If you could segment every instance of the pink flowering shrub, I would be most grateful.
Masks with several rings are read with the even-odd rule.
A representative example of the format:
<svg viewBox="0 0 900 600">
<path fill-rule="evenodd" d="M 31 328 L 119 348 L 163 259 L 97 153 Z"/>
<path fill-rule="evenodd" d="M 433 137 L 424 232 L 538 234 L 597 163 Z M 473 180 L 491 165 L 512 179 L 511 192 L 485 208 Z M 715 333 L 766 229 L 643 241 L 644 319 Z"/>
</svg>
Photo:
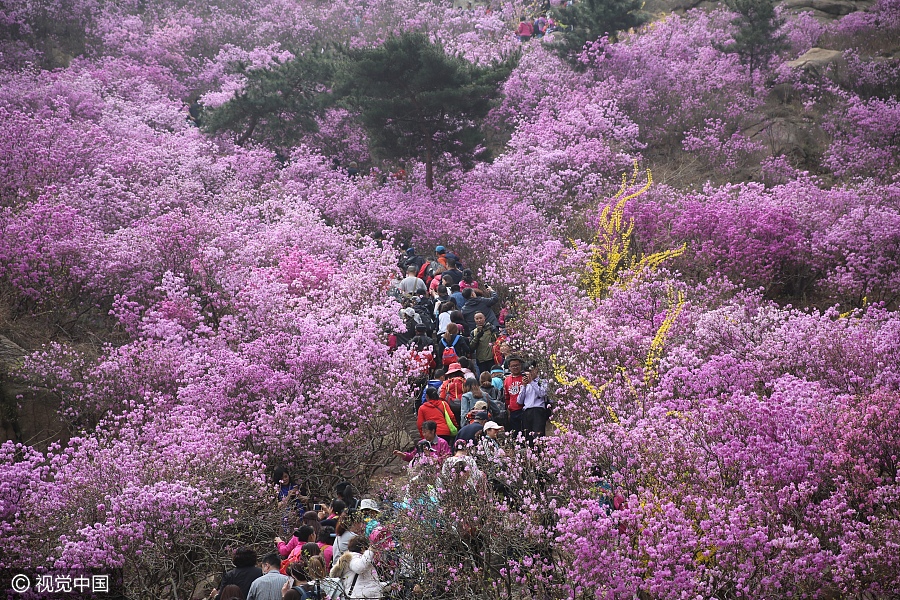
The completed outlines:
<svg viewBox="0 0 900 600">
<path fill-rule="evenodd" d="M 613 44 L 605 37 L 585 50 L 582 60 L 593 69 L 609 95 L 615 97 L 622 108 L 640 127 L 642 140 L 650 146 L 663 148 L 672 141 L 680 141 L 685 133 L 711 119 L 721 119 L 730 125 L 741 123 L 740 117 L 756 109 L 764 96 L 759 89 L 754 96 L 749 92 L 756 84 L 739 64 L 735 55 L 723 53 L 715 49 L 715 44 L 727 42 L 729 13 L 721 11 L 707 13 L 693 11 L 682 17 L 671 15 L 660 21 L 648 25 L 646 33 L 622 36 L 621 42 Z"/>
<path fill-rule="evenodd" d="M 430 597 L 515 598 L 855 597 L 889 595 L 899 586 L 900 503 L 897 486 L 900 334 L 895 99 L 838 91 L 832 84 L 790 79 L 811 119 L 830 101 L 824 127 L 834 138 L 824 160 L 836 180 L 812 177 L 777 156 L 764 160 L 761 184 L 742 180 L 766 154 L 745 130 L 766 108 L 765 78 L 754 79 L 716 45 L 728 41 L 728 13 L 670 15 L 613 43 L 604 37 L 585 53 L 585 71 L 574 72 L 536 39 L 523 48 L 511 33 L 521 2 L 468 11 L 413 0 L 303 4 L 285 0 L 261 5 L 133 2 L 3 6 L 0 122 L 0 333 L 18 334 L 30 351 L 11 376 L 57 399 L 70 441 L 41 448 L 10 442 L 0 445 L 0 571 L 117 569 L 127 597 L 189 596 L 241 544 L 265 550 L 290 522 L 275 500 L 270 470 L 284 464 L 319 498 L 344 479 L 399 503 L 385 527 Z M 485 64 L 523 50 L 491 119 L 494 160 L 465 173 L 446 156 L 434 191 L 424 188 L 422 163 L 409 161 L 406 178 L 382 181 L 378 171 L 352 180 L 331 162 L 369 161 L 366 139 L 350 113 L 335 108 L 282 162 L 269 152 L 207 137 L 189 123 L 184 102 L 200 97 L 208 107 L 228 100 L 241 85 L 233 61 L 260 68 L 334 42 L 360 48 L 403 29 L 427 30 L 451 52 Z M 473 452 L 483 479 L 468 469 L 458 481 L 437 478 L 435 464 L 375 487 L 394 450 L 408 443 L 413 394 L 407 352 L 389 350 L 388 337 L 403 327 L 393 295 L 399 241 L 425 255 L 445 244 L 501 295 L 511 347 L 538 361 L 555 404 L 551 433 L 531 446 L 503 438 L 501 460 Z M 719 182 L 655 185 L 620 209 L 628 259 L 600 294 L 590 286 L 604 207 L 635 159 L 663 166 L 688 154 Z M 862 38 L 881 26 L 893 31 L 894 0 L 881 0 L 872 12 L 840 20 L 836 30 Z M 822 27 L 801 15 L 785 25 L 795 55 L 819 42 Z M 72 9 L 71 31 L 40 29 L 55 9 Z M 43 53 L 81 39 L 85 50 L 64 58 Z M 49 327 L 32 340 L 20 323 L 44 316 Z M 65 68 L 43 71 L 20 67 L 41 57 Z"/>
<path fill-rule="evenodd" d="M 834 138 L 824 159 L 825 164 L 839 177 L 846 177 L 865 174 L 888 178 L 896 172 L 899 147 L 897 133 L 900 120 L 900 104 L 893 98 L 886 100 L 874 98 L 867 101 L 852 95 L 848 100 L 846 108 L 842 110 L 829 122 L 828 127 Z"/>
</svg>

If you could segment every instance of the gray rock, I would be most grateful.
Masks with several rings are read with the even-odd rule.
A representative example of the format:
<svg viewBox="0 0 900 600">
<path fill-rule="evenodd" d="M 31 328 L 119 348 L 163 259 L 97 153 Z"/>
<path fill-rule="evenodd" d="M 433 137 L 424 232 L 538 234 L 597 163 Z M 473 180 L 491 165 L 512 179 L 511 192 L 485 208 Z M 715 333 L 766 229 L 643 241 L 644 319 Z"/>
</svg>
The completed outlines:
<svg viewBox="0 0 900 600">
<path fill-rule="evenodd" d="M 781 155 L 806 156 L 815 152 L 826 143 L 827 137 L 824 131 L 816 125 L 803 119 L 795 117 L 770 117 L 747 127 L 742 131 L 743 135 L 754 141 L 762 143 L 773 156 Z"/>
<path fill-rule="evenodd" d="M 825 70 L 831 65 L 838 66 L 842 66 L 845 62 L 841 51 L 818 48 L 812 48 L 795 60 L 786 63 L 786 66 L 795 69 L 801 69 L 819 74 L 824 74 Z"/>
<path fill-rule="evenodd" d="M 859 3 L 852 0 L 787 0 L 781 5 L 787 9 L 795 9 L 810 8 L 831 15 L 840 16 L 852 13 L 863 8 Z"/>
</svg>

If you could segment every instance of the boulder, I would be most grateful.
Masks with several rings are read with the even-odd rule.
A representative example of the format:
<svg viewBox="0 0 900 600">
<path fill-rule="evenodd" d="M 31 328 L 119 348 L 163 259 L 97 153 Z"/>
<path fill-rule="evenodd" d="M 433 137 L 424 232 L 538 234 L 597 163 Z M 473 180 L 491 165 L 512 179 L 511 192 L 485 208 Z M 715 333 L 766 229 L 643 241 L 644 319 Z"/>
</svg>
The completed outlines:
<svg viewBox="0 0 900 600">
<path fill-rule="evenodd" d="M 781 5 L 787 9 L 800 9 L 809 8 L 829 15 L 838 16 L 846 15 L 861 9 L 860 4 L 852 0 L 787 0 Z"/>
<path fill-rule="evenodd" d="M 841 66 L 844 62 L 842 52 L 835 50 L 831 50 L 819 48 L 812 48 L 795 60 L 786 63 L 786 66 L 795 69 L 801 69 L 820 74 L 824 74 L 825 70 L 830 66 Z"/>
</svg>

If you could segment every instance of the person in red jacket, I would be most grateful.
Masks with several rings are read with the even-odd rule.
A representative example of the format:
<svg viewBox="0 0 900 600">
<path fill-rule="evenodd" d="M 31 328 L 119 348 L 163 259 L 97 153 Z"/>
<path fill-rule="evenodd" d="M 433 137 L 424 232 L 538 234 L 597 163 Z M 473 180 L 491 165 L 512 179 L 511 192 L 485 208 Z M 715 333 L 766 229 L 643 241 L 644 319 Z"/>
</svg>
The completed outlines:
<svg viewBox="0 0 900 600">
<path fill-rule="evenodd" d="M 448 418 L 453 424 L 453 426 L 458 428 L 458 422 L 448 404 L 439 398 L 437 389 L 429 387 L 426 391 L 426 401 L 419 407 L 417 417 L 417 426 L 420 434 L 424 437 L 422 425 L 426 421 L 434 421 L 437 425 L 437 435 L 445 440 L 451 445 L 456 433 L 452 433 L 447 423 Z"/>
<path fill-rule="evenodd" d="M 519 394 L 524 386 L 523 367 L 523 358 L 513 355 L 508 358 L 508 362 L 510 373 L 504 380 L 504 398 L 509 414 L 509 430 L 512 432 L 519 432 L 523 431 L 523 417 L 522 406 L 518 401 Z"/>
<path fill-rule="evenodd" d="M 533 24 L 528 20 L 522 19 L 519 24 L 518 28 L 516 32 L 521 42 L 528 42 L 534 33 Z"/>
</svg>

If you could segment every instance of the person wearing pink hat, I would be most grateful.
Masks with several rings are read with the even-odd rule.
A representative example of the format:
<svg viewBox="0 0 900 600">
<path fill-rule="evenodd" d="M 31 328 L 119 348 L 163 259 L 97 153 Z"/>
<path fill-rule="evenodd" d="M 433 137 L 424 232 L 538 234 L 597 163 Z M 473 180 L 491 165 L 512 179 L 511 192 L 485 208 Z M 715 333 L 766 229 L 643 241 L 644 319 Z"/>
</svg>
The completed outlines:
<svg viewBox="0 0 900 600">
<path fill-rule="evenodd" d="M 445 379 L 439 390 L 439 395 L 440 399 L 446 402 L 455 417 L 456 424 L 462 423 L 461 400 L 466 391 L 465 378 L 465 371 L 460 363 L 453 363 L 448 367 L 445 375 Z"/>
</svg>

